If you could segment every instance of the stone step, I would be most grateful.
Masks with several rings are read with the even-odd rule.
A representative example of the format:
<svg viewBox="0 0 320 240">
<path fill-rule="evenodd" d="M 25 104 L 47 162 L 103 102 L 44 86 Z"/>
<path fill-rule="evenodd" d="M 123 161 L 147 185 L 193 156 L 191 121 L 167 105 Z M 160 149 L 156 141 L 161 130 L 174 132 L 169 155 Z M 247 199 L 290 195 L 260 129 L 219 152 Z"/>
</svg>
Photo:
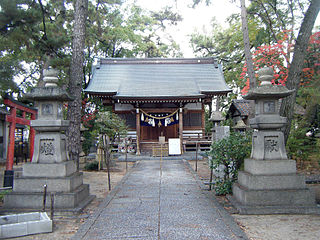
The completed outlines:
<svg viewBox="0 0 320 240">
<path fill-rule="evenodd" d="M 51 164 L 45 163 L 25 163 L 23 166 L 23 176 L 26 177 L 30 177 L 34 176 L 41 177 L 64 177 L 72 175 L 76 170 L 76 164 L 72 161 L 65 161 L 67 162 L 57 163 L 49 163 Z"/>
<path fill-rule="evenodd" d="M 13 191 L 16 192 L 43 192 L 44 186 L 45 185 L 47 185 L 47 191 L 52 192 L 68 192 L 72 191 L 77 188 L 81 185 L 83 184 L 83 173 L 81 172 L 76 172 L 69 176 L 65 177 L 27 177 L 23 176 L 17 177 L 14 180 L 14 184 Z"/>
<path fill-rule="evenodd" d="M 22 209 L 32 209 L 41 210 L 43 206 L 43 193 L 35 192 L 12 192 L 5 195 L 4 198 L 4 208 L 7 210 L 13 209 L 17 210 Z M 60 192 L 56 192 L 54 196 L 54 209 L 70 209 L 75 208 L 83 201 L 89 196 L 89 184 L 83 184 L 73 191 L 68 193 Z M 50 209 L 51 205 L 50 196 L 50 192 L 48 192 L 47 196 L 46 205 L 46 209 Z"/>
<path fill-rule="evenodd" d="M 320 208 L 315 205 L 316 204 L 300 206 L 302 205 L 275 205 L 271 206 L 251 205 L 245 205 L 239 202 L 232 196 L 228 195 L 227 197 L 231 204 L 236 207 L 236 208 L 239 212 L 239 214 L 245 214 L 250 215 L 255 214 L 253 215 L 260 214 L 316 214 L 320 215 Z"/>
<path fill-rule="evenodd" d="M 299 189 L 284 189 L 262 190 L 251 190 L 237 183 L 233 185 L 233 196 L 241 203 L 245 205 L 268 206 L 279 205 L 288 206 L 292 206 L 299 205 L 297 206 L 310 205 L 315 205 L 315 197 L 314 192 L 307 188 Z"/>
<path fill-rule="evenodd" d="M 251 190 L 284 189 L 302 189 L 306 188 L 305 180 L 305 176 L 303 175 L 297 174 L 275 175 L 254 175 L 244 171 L 239 171 L 238 176 L 238 182 L 240 185 L 245 187 Z"/>
</svg>

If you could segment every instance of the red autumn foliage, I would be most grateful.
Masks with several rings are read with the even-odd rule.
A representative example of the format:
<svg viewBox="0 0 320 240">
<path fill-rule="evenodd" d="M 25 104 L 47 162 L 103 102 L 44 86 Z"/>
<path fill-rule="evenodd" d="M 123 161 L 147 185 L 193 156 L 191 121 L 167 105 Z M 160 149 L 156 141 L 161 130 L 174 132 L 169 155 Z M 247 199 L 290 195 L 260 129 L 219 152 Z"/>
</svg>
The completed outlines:
<svg viewBox="0 0 320 240">
<path fill-rule="evenodd" d="M 283 34 L 282 39 L 276 43 L 272 45 L 264 45 L 257 48 L 253 53 L 253 59 L 255 71 L 257 71 L 261 68 L 266 66 L 271 67 L 274 71 L 274 78 L 272 81 L 273 84 L 278 84 L 285 85 L 288 75 L 288 73 L 290 58 L 293 48 L 293 44 L 288 42 L 288 37 L 287 32 L 289 31 L 284 31 Z M 305 65 L 306 66 L 303 70 L 302 76 L 301 85 L 306 85 L 311 81 L 315 74 L 319 74 L 320 44 L 320 32 L 317 32 L 311 36 L 308 49 L 308 53 L 306 58 Z M 245 64 L 240 75 L 240 79 L 246 81 L 246 86 L 240 91 L 244 96 L 248 91 L 250 87 L 246 64 Z"/>
<path fill-rule="evenodd" d="M 93 126 L 93 122 L 96 118 L 97 112 L 98 111 L 95 107 L 93 103 L 88 101 L 88 98 L 86 98 L 82 100 L 82 114 L 81 121 L 84 126 L 85 127 L 89 128 Z"/>
</svg>

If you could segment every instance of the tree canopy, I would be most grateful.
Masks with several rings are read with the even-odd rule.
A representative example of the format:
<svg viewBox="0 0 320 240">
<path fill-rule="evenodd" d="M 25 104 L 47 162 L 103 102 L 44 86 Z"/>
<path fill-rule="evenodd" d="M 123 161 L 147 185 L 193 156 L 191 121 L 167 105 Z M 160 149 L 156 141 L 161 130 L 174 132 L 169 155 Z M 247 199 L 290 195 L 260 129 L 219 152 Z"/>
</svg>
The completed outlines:
<svg viewBox="0 0 320 240">
<path fill-rule="evenodd" d="M 71 61 L 75 1 L 69 0 L 2 0 L 0 4 L 0 74 L 4 76 L 1 80 L 1 92 L 22 93 L 35 84 L 41 84 L 42 76 L 42 69 L 52 66 L 59 69 L 61 84 L 67 84 L 70 72 L 69 68 Z M 169 57 L 182 56 L 178 45 L 167 33 L 165 38 L 162 32 L 170 25 L 174 25 L 183 18 L 168 7 L 157 12 L 147 11 L 135 5 L 118 0 L 89 0 L 88 5 L 88 19 L 86 23 L 85 62 L 83 82 L 84 86 L 90 77 L 91 65 L 97 57 Z"/>
</svg>

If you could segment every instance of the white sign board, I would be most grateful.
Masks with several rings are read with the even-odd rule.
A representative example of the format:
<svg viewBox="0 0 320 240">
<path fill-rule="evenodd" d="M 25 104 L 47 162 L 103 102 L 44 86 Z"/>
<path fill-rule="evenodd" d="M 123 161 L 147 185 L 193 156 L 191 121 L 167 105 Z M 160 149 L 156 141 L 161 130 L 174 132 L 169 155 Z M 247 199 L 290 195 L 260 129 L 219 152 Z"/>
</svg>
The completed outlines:
<svg viewBox="0 0 320 240">
<path fill-rule="evenodd" d="M 178 138 L 170 138 L 168 139 L 169 151 L 169 155 L 180 155 L 181 153 L 181 148 L 180 139 Z"/>
</svg>

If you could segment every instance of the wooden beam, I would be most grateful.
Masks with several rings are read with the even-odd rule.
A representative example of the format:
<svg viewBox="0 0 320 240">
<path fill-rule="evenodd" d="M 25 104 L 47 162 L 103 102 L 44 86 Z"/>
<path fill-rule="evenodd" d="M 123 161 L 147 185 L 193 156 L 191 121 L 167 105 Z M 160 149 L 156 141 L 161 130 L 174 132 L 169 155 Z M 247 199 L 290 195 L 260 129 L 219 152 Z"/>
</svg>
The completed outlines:
<svg viewBox="0 0 320 240">
<path fill-rule="evenodd" d="M 17 124 L 26 125 L 30 126 L 30 120 L 18 117 L 11 115 L 7 115 L 6 117 L 6 121 L 11 123 L 14 122 Z M 14 109 L 16 109 L 15 107 Z"/>
<path fill-rule="evenodd" d="M 37 112 L 38 111 L 34 109 L 24 105 L 24 104 L 18 102 L 10 99 L 9 98 L 5 98 L 4 100 L 4 104 L 10 107 L 16 108 L 24 112 L 30 113 L 32 114 L 36 114 Z"/>
</svg>

